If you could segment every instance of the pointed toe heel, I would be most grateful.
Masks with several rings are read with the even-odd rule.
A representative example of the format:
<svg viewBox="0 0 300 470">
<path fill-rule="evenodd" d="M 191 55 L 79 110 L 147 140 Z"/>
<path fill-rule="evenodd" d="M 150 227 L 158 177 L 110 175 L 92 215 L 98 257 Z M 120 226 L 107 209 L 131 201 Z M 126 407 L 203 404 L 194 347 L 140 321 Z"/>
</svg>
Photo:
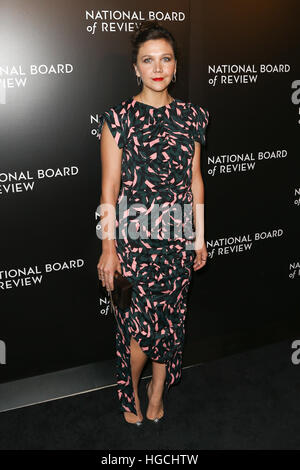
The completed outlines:
<svg viewBox="0 0 300 470">
<path fill-rule="evenodd" d="M 142 420 L 141 420 L 131 423 L 127 421 L 126 420 L 124 416 L 123 414 L 123 416 L 124 422 L 129 425 L 132 426 L 141 427 L 143 424 L 144 423 L 144 419 Z"/>
<path fill-rule="evenodd" d="M 135 422 L 134 423 L 130 423 L 124 419 L 125 423 L 131 426 L 141 427 L 143 424 L 144 420 Z"/>
<path fill-rule="evenodd" d="M 129 423 L 127 424 L 132 424 L 138 427 L 142 426 L 143 425 L 143 421 L 138 421 L 134 423 Z"/>
</svg>

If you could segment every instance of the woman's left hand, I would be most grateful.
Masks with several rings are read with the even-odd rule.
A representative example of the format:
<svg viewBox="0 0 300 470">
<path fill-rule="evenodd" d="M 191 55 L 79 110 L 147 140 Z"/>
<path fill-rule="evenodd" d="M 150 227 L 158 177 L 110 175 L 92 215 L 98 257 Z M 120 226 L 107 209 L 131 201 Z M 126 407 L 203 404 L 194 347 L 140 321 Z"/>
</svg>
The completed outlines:
<svg viewBox="0 0 300 470">
<path fill-rule="evenodd" d="M 194 264 L 193 265 L 194 271 L 201 269 L 202 267 L 206 265 L 208 254 L 205 242 L 204 242 L 203 246 L 201 249 L 197 250 L 195 250 L 196 255 L 194 260 Z"/>
</svg>

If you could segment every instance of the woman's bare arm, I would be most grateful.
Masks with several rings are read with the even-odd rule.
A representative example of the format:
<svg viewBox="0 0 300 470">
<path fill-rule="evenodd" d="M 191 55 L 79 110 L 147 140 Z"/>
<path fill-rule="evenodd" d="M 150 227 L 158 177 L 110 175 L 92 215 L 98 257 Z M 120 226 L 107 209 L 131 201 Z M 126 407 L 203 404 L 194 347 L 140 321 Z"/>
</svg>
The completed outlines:
<svg viewBox="0 0 300 470">
<path fill-rule="evenodd" d="M 115 209 L 121 182 L 121 169 L 122 149 L 120 149 L 112 135 L 106 122 L 104 121 L 102 131 L 100 151 L 101 149 L 101 167 L 102 169 L 100 206 L 103 206 L 103 211 L 99 210 L 101 215 L 100 220 L 105 216 L 105 225 L 101 224 L 103 233 L 102 236 L 102 243 L 103 251 L 115 251 L 115 246 L 114 241 L 111 237 L 115 230 Z M 109 210 L 104 210 L 104 207 L 107 203 Z M 109 238 L 106 237 L 109 233 Z"/>
<path fill-rule="evenodd" d="M 121 183 L 121 172 L 122 150 L 118 146 L 105 120 L 102 128 L 100 149 L 101 153 L 101 175 L 102 173 L 101 184 L 100 213 L 102 248 L 102 252 L 97 265 L 99 279 L 102 280 L 102 285 L 108 290 L 114 290 L 114 272 L 117 270 L 122 274 L 120 262 L 116 252 L 115 239 L 116 215 L 116 205 Z"/>
<path fill-rule="evenodd" d="M 193 209 L 194 223 L 196 232 L 196 236 L 194 244 L 194 248 L 196 253 L 196 257 L 194 261 L 194 269 L 196 270 L 201 268 L 205 263 L 207 256 L 207 252 L 205 244 L 204 235 L 204 185 L 201 172 L 200 160 L 201 152 L 201 146 L 199 142 L 195 141 L 195 150 L 193 158 L 192 167 L 192 182 L 191 187 L 193 195 Z"/>
</svg>

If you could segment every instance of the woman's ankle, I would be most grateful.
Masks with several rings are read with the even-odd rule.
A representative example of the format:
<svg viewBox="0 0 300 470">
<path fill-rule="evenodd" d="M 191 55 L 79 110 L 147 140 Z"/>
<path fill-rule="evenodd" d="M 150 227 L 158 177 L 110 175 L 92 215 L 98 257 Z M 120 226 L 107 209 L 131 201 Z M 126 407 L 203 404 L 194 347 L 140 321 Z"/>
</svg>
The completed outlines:
<svg viewBox="0 0 300 470">
<path fill-rule="evenodd" d="M 160 405 L 162 400 L 163 390 L 163 384 L 162 386 L 156 385 L 156 387 L 153 386 L 153 382 L 151 381 L 148 388 L 150 397 L 148 395 L 149 400 L 149 404 L 156 407 Z"/>
</svg>

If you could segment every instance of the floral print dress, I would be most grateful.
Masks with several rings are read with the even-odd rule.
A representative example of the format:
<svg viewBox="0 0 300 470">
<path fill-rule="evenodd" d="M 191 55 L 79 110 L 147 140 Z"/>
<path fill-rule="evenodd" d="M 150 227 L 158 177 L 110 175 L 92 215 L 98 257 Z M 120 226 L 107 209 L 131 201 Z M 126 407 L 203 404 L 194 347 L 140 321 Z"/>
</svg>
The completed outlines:
<svg viewBox="0 0 300 470">
<path fill-rule="evenodd" d="M 121 411 L 137 413 L 131 375 L 130 356 L 130 340 L 131 336 L 136 340 L 144 353 L 152 360 L 166 364 L 166 377 L 165 386 L 167 390 L 181 379 L 181 372 L 188 290 L 191 278 L 195 252 L 189 244 L 192 239 L 187 228 L 194 228 L 192 210 L 193 195 L 191 190 L 192 172 L 192 161 L 195 149 L 194 140 L 206 145 L 206 129 L 210 113 L 199 105 L 177 99 L 166 105 L 158 108 L 136 101 L 133 96 L 110 108 L 100 115 L 97 136 L 100 140 L 105 119 L 119 148 L 123 149 L 121 175 L 121 185 L 116 207 L 116 233 L 115 244 L 123 275 L 133 284 L 131 307 L 125 310 L 116 307 L 117 328 L 116 333 L 116 368 L 117 392 Z"/>
</svg>

